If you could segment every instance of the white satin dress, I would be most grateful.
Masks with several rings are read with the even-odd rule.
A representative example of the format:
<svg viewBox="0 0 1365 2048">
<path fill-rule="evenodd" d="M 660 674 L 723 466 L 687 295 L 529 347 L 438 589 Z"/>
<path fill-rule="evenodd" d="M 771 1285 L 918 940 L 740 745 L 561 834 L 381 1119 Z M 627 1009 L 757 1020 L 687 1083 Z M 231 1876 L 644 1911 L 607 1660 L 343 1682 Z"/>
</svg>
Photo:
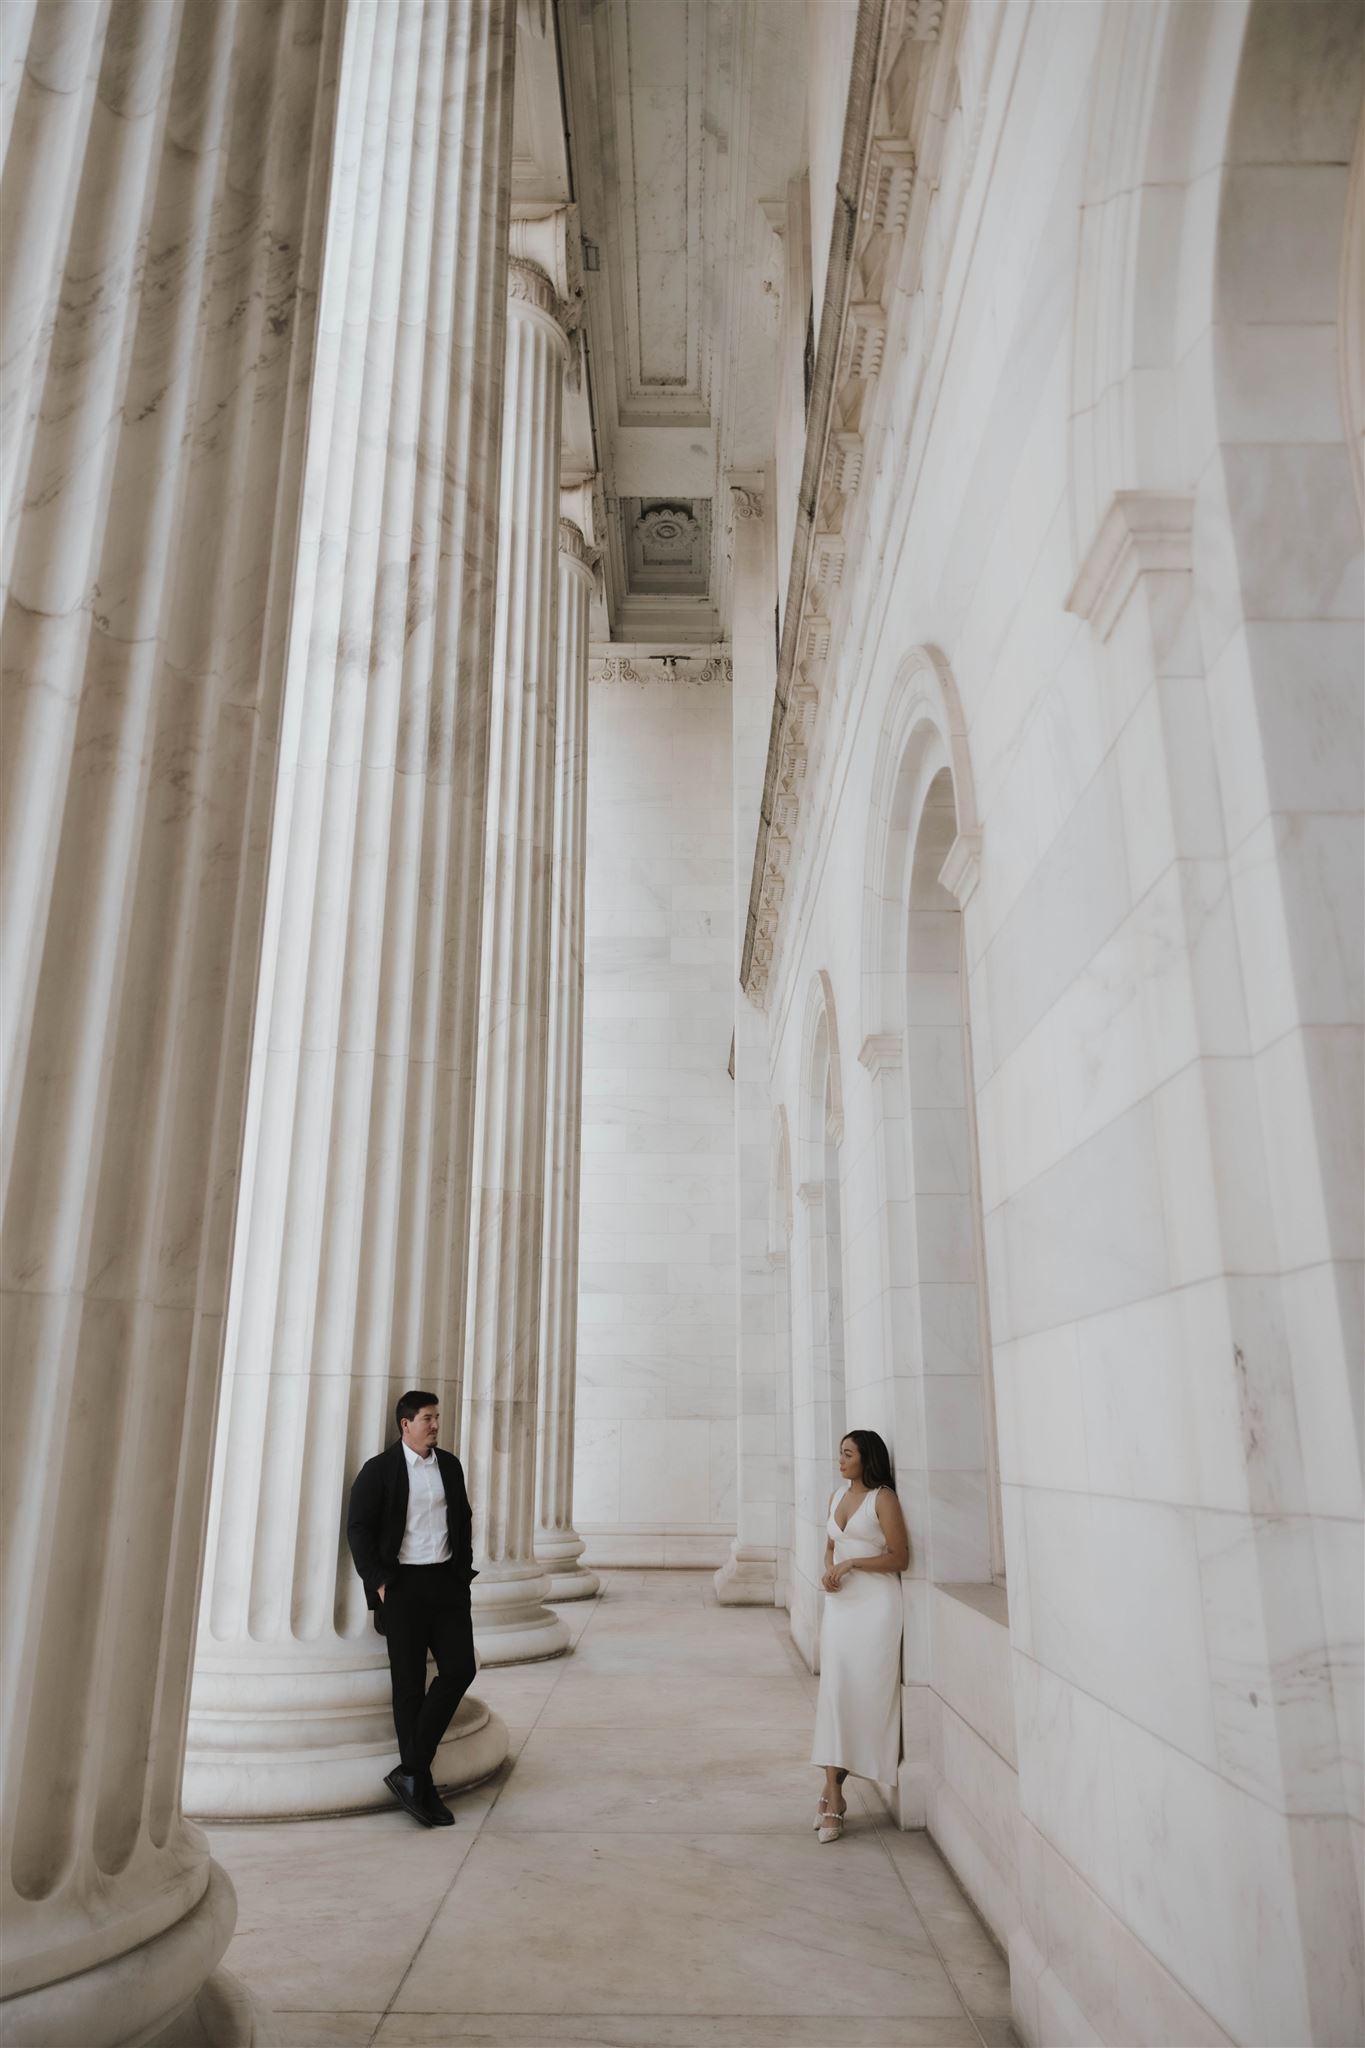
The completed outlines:
<svg viewBox="0 0 1365 2048">
<path fill-rule="evenodd" d="M 902 1628 L 902 1598 L 899 1574 L 855 1571 L 847 1575 L 836 1593 L 826 1593 L 820 1637 L 820 1681 L 811 1763 L 845 1769 L 854 1775 L 883 1784 L 895 1784 L 900 1751 L 900 1651 Z M 834 1513 L 850 1487 L 847 1481 L 831 1502 L 826 1531 L 834 1546 L 834 1563 L 883 1555 L 888 1549 L 876 1511 L 876 1493 L 868 1493 L 849 1517 L 847 1529 L 840 1530 Z"/>
</svg>

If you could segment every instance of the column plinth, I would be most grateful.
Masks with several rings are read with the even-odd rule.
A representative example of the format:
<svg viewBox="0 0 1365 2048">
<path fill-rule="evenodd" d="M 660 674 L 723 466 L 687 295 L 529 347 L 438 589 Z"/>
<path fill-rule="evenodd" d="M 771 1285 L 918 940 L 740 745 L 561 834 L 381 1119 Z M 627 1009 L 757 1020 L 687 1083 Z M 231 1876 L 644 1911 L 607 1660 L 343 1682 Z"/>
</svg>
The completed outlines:
<svg viewBox="0 0 1365 2048">
<path fill-rule="evenodd" d="M 348 9 L 287 683 L 213 1500 L 185 1778 L 186 1805 L 203 1817 L 246 1818 L 358 1810 L 389 1802 L 382 1778 L 397 1756 L 387 1659 L 344 1540 L 347 1495 L 359 1466 L 395 1436 L 394 1399 L 408 1387 L 431 1390 L 442 1406 L 444 1443 L 458 1431 L 465 1291 L 504 352 L 515 0 L 467 0 L 457 9 L 402 0 Z M 487 1778 L 507 1753 L 503 1724 L 473 1697 L 456 1716 L 432 1764 L 437 1784 L 456 1790 Z"/>
<path fill-rule="evenodd" d="M 555 628 L 562 379 L 568 352 L 561 303 L 551 278 L 537 264 L 518 258 L 509 268 L 505 433 L 499 514 L 505 541 L 499 555 L 475 1133 L 475 1209 L 470 1262 L 470 1313 L 465 1382 L 465 1424 L 478 1577 L 473 1587 L 474 1641 L 485 1665 L 531 1661 L 561 1655 L 569 1645 L 569 1628 L 548 1606 L 550 1581 L 534 1550 L 536 1442 L 543 1278 L 555 724 Z"/>
</svg>

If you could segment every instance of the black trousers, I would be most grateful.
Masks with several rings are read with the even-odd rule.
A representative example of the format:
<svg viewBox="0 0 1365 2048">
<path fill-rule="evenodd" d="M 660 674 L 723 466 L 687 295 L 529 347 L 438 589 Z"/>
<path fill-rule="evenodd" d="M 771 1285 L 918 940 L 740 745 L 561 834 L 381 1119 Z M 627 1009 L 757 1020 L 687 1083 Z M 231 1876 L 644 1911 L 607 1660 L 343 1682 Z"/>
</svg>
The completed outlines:
<svg viewBox="0 0 1365 2048">
<path fill-rule="evenodd" d="M 436 1565 L 399 1565 L 384 1589 L 384 1630 L 391 1671 L 394 1720 L 402 1768 L 427 1785 L 437 1748 L 476 1671 L 467 1576 L 450 1562 Z M 434 1658 L 438 1671 L 428 1690 L 426 1684 L 428 1653 Z"/>
</svg>

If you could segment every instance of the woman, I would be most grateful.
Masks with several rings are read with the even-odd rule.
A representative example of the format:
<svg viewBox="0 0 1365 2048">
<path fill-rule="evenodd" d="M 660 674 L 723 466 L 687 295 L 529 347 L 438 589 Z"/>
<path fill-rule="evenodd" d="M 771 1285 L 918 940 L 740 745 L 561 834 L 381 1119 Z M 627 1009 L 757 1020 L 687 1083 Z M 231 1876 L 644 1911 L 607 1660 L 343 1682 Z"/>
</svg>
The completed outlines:
<svg viewBox="0 0 1365 2048">
<path fill-rule="evenodd" d="M 848 1772 L 886 1785 L 895 1782 L 899 1757 L 901 1601 L 899 1575 L 909 1564 L 909 1544 L 886 1444 L 874 1430 L 852 1430 L 842 1440 L 839 1452 L 840 1485 L 830 1498 L 822 1584 L 827 1592 L 820 1636 L 820 1682 L 812 1760 L 825 1771 L 825 1787 L 814 1822 L 822 1844 L 840 1839 L 846 1807 L 841 1785 Z"/>
</svg>

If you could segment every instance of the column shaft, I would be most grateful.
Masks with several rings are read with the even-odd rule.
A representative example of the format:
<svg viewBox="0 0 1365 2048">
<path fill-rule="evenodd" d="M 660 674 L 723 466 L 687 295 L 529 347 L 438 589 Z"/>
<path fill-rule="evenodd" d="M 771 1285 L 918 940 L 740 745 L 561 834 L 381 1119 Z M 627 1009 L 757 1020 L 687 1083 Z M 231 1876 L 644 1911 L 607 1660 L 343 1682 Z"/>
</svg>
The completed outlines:
<svg viewBox="0 0 1365 2048">
<path fill-rule="evenodd" d="M 0 305 L 5 486 L 4 947 L 3 1340 L 7 1403 L 1 1448 L 6 1642 L 0 1722 L 6 1796 L 0 1905 L 7 1935 L 0 2031 L 13 2044 L 145 2042 L 168 2026 L 213 2027 L 224 2044 L 250 2034 L 250 2014 L 210 1975 L 232 1932 L 233 1894 L 181 1812 L 181 1768 L 262 908 L 334 100 L 340 8 L 333 0 L 281 0 L 256 8 L 132 0 L 118 7 L 6 9 L 7 128 L 0 194 Z"/>
<path fill-rule="evenodd" d="M 735 1023 L 735 1165 L 738 1304 L 736 1319 L 736 1533 L 730 1557 L 714 1576 L 720 1603 L 773 1605 L 776 1596 L 778 1515 L 792 1485 L 789 1447 L 778 1442 L 776 1298 L 768 1235 L 771 1128 L 767 1018 L 738 990 Z M 761 799 L 775 678 L 772 611 L 776 583 L 770 511 L 762 477 L 732 478 L 733 845 L 737 939 L 742 942 Z"/>
<path fill-rule="evenodd" d="M 448 1441 L 458 1423 L 492 649 L 512 106 L 514 0 L 401 0 L 348 13 L 274 841 L 215 1484 L 186 1781 L 190 1810 L 213 1815 L 287 1814 L 374 1805 L 394 1742 L 387 1661 L 343 1539 L 346 1497 L 358 1465 L 394 1435 L 392 1401 L 408 1385 L 438 1393 Z M 447 1786 L 486 1777 L 505 1753 L 505 1730 L 476 1699 L 466 1700 L 434 1765 Z"/>
<path fill-rule="evenodd" d="M 501 516 L 505 540 L 499 560 L 476 1123 L 476 1198 L 471 1250 L 471 1301 L 465 1397 L 476 1554 L 475 1636 L 486 1664 L 560 1655 L 569 1642 L 566 1625 L 545 1606 L 549 1581 L 534 1556 L 535 1468 L 545 1176 L 555 689 L 554 640 L 562 382 L 566 348 L 554 285 L 536 265 L 520 260 L 511 265 Z"/>
<path fill-rule="evenodd" d="M 593 580 L 586 541 L 577 524 L 561 520 L 558 565 L 557 707 L 556 716 L 546 1209 L 542 1291 L 535 1557 L 550 1575 L 550 1596 L 557 1601 L 593 1596 L 600 1580 L 578 1562 L 586 1545 L 573 1527 L 573 1490 L 580 1192 L 584 978 L 583 947 L 586 852 L 587 693 L 589 622 Z"/>
</svg>

